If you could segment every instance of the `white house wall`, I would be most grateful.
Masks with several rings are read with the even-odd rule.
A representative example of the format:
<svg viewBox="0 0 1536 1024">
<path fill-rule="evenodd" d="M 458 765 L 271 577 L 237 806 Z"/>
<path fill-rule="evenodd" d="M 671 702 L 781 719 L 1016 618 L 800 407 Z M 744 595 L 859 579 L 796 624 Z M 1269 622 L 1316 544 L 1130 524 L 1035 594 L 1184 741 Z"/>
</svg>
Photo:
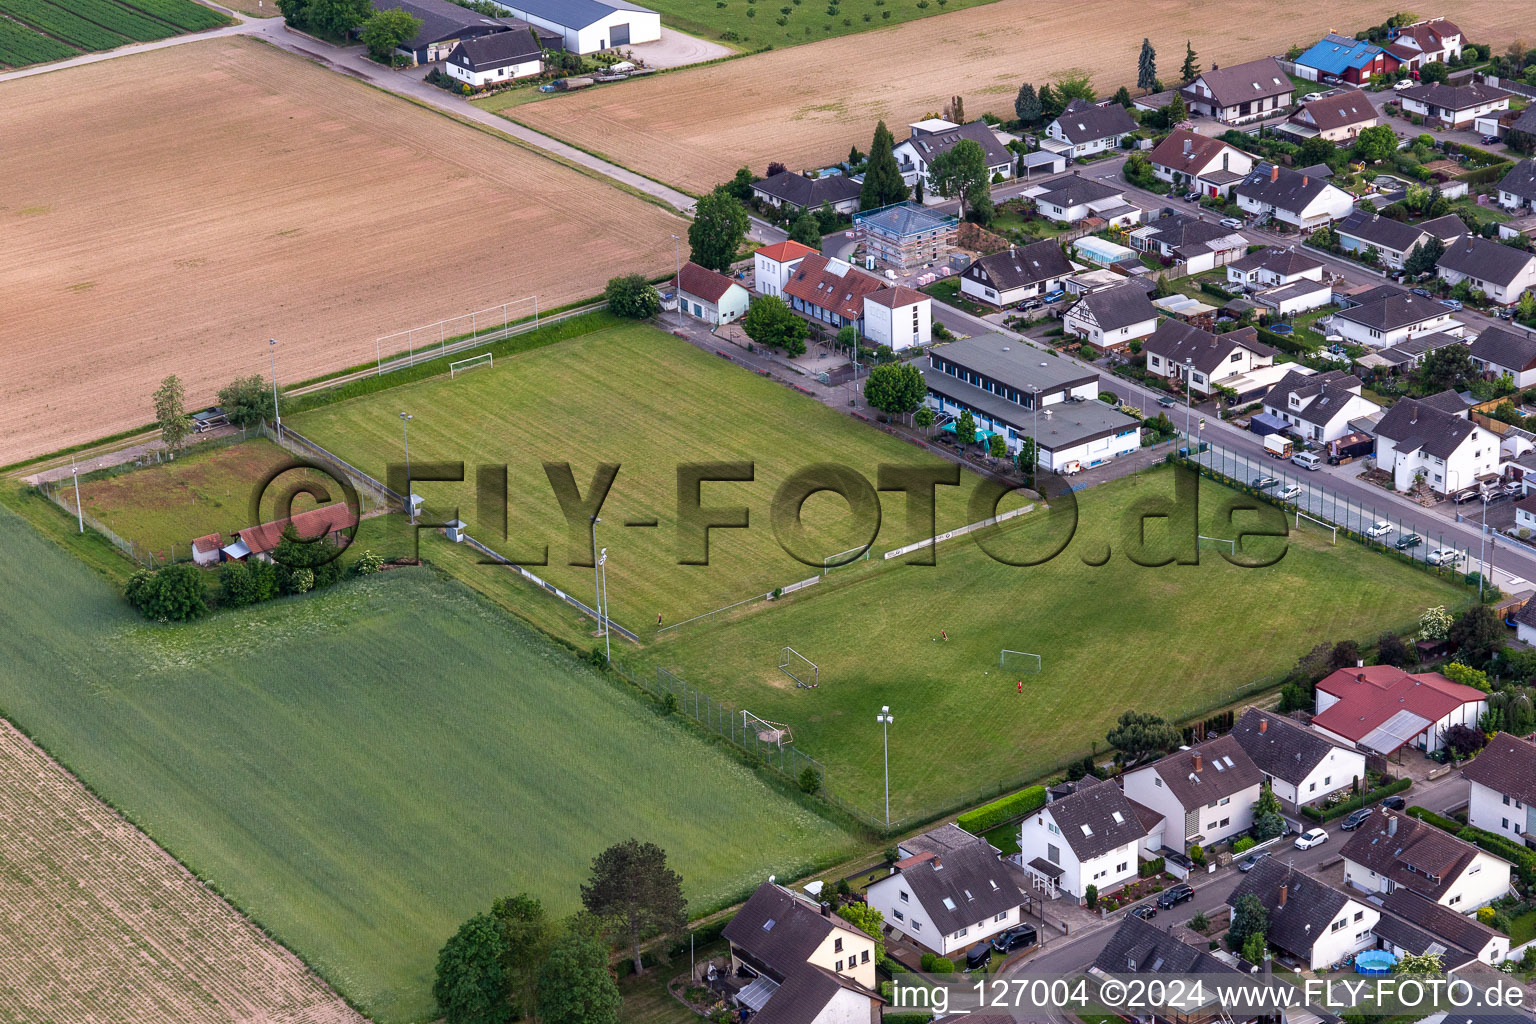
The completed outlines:
<svg viewBox="0 0 1536 1024">
<path fill-rule="evenodd" d="M 1476 782 L 1469 782 L 1468 824 L 1497 834 L 1523 845 L 1532 819 L 1532 809 L 1519 800 Z"/>
</svg>

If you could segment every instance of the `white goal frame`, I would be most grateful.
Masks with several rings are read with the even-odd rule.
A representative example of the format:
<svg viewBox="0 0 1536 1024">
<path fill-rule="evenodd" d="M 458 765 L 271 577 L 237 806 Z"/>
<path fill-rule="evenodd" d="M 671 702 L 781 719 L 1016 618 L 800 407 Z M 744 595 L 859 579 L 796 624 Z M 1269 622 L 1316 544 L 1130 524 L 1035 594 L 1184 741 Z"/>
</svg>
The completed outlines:
<svg viewBox="0 0 1536 1024">
<path fill-rule="evenodd" d="M 1305 519 L 1330 532 L 1332 545 L 1336 545 L 1337 541 L 1337 526 L 1303 512 L 1298 509 L 1295 514 L 1296 518 L 1295 525 L 1298 530 L 1301 520 Z"/>
<path fill-rule="evenodd" d="M 1197 547 L 1205 547 L 1220 550 L 1225 549 L 1235 555 L 1237 548 L 1236 541 L 1232 539 L 1214 537 L 1203 535 L 1197 535 Z"/>
<path fill-rule="evenodd" d="M 474 364 L 484 361 L 485 365 L 493 367 L 494 363 L 492 352 L 485 352 L 450 363 L 450 378 L 455 377 L 459 368 L 463 368 L 467 370 L 475 368 Z"/>
<path fill-rule="evenodd" d="M 843 568 L 861 560 L 868 561 L 870 557 L 872 545 L 866 545 L 861 547 L 850 549 L 824 557 L 821 576 L 824 576 L 835 569 Z"/>
<path fill-rule="evenodd" d="M 1001 669 L 1007 667 L 1007 655 L 1012 654 L 1025 660 L 1025 665 L 1033 664 L 1033 668 L 1024 668 L 1025 673 L 1038 674 L 1042 671 L 1043 663 L 1040 655 L 1029 652 L 1007 649 L 1002 649 L 1000 653 L 999 665 Z M 1032 663 L 1027 659 L 1033 659 Z"/>
<path fill-rule="evenodd" d="M 789 646 L 785 646 L 781 650 L 778 667 L 781 672 L 795 680 L 798 688 L 819 688 L 819 666 Z"/>
</svg>

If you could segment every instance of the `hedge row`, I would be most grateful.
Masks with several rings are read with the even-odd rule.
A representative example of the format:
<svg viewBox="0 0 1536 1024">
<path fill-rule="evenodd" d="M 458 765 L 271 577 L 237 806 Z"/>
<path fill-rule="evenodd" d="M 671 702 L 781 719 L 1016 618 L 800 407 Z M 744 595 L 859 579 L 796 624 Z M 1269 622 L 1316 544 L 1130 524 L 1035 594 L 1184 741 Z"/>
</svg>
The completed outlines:
<svg viewBox="0 0 1536 1024">
<path fill-rule="evenodd" d="M 1454 820 L 1431 811 L 1421 806 L 1414 805 L 1407 808 L 1407 813 L 1411 816 L 1426 822 L 1452 834 L 1458 834 L 1465 826 Z"/>
<path fill-rule="evenodd" d="M 979 834 L 1015 818 L 1021 818 L 1046 804 L 1045 787 L 1037 785 L 1022 790 L 959 816 L 956 822 L 961 828 L 973 834 Z"/>
<path fill-rule="evenodd" d="M 1466 826 L 1457 833 L 1458 837 L 1514 864 L 1521 879 L 1528 885 L 1536 880 L 1536 852 L 1503 836 L 1472 826 Z"/>
<path fill-rule="evenodd" d="M 1323 811 L 1311 806 L 1303 807 L 1301 812 L 1314 821 L 1325 822 L 1352 812 L 1389 796 L 1407 790 L 1412 784 L 1411 778 L 1403 777 L 1383 786 L 1366 791 L 1362 800 L 1352 798 Z"/>
<path fill-rule="evenodd" d="M 1292 335 L 1280 335 L 1261 326 L 1255 328 L 1260 340 L 1269 345 L 1293 355 L 1302 355 L 1309 354 L 1311 350 Z"/>
<path fill-rule="evenodd" d="M 1138 867 L 1138 873 L 1140 877 L 1145 878 L 1154 876 L 1162 873 L 1166 866 L 1164 857 L 1159 856 L 1153 859 L 1145 861 L 1141 861 Z"/>
</svg>

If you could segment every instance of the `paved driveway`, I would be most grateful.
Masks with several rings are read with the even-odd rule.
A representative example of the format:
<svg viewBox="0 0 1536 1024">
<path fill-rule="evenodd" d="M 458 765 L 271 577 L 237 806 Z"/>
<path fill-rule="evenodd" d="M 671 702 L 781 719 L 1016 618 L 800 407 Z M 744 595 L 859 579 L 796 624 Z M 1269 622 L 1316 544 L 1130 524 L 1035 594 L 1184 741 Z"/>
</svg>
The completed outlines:
<svg viewBox="0 0 1536 1024">
<path fill-rule="evenodd" d="M 687 34 L 663 26 L 661 39 L 655 42 L 630 45 L 622 48 L 644 60 L 647 66 L 658 68 L 672 68 L 730 56 L 738 51 L 723 44 Z"/>
</svg>

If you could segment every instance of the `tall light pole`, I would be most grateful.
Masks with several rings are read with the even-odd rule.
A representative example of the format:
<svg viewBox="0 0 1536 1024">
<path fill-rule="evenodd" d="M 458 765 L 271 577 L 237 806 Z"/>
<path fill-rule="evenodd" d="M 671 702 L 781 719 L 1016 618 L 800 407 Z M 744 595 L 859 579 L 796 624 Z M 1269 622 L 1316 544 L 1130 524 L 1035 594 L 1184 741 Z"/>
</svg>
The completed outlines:
<svg viewBox="0 0 1536 1024">
<path fill-rule="evenodd" d="M 882 706 L 881 712 L 877 716 L 877 721 L 882 724 L 884 737 L 884 767 L 885 789 L 885 819 L 887 832 L 890 826 L 889 805 L 889 769 L 888 746 L 888 726 L 894 721 L 889 706 Z"/>
<path fill-rule="evenodd" d="M 405 502 L 408 512 L 409 522 L 414 526 L 414 506 L 411 483 L 409 457 L 408 432 L 408 424 L 414 417 L 403 410 L 400 414 L 402 422 L 404 441 L 406 476 L 405 483 L 406 487 Z"/>
<path fill-rule="evenodd" d="M 74 487 L 77 511 L 77 517 L 79 528 L 79 532 L 83 535 L 83 511 L 78 484 L 78 477 L 77 468 L 72 459 L 71 471 L 74 483 Z"/>
<path fill-rule="evenodd" d="M 595 535 L 596 525 L 601 522 L 600 517 L 594 514 L 590 518 L 590 527 L 594 565 L 594 585 L 596 606 L 598 610 L 599 624 L 601 630 L 606 636 L 606 625 L 603 621 L 601 608 L 602 604 L 597 545 Z"/>
<path fill-rule="evenodd" d="M 601 615 L 603 633 L 605 641 L 605 660 L 611 663 L 611 644 L 608 627 L 608 609 L 606 589 L 606 546 L 601 551 L 597 564 L 601 570 L 601 583 L 600 592 L 602 596 Z"/>
<path fill-rule="evenodd" d="M 1479 572 L 1479 601 L 1483 600 L 1484 580 L 1488 570 L 1485 558 L 1487 547 L 1488 534 L 1486 524 L 1486 513 L 1489 502 L 1488 496 L 1482 495 L 1482 519 L 1480 539 Z"/>
<path fill-rule="evenodd" d="M 1192 357 L 1186 357 L 1184 385 L 1186 390 L 1186 440 L 1190 431 L 1190 424 L 1192 416 Z"/>
<path fill-rule="evenodd" d="M 674 298 L 676 305 L 676 322 L 678 327 L 682 326 L 681 313 L 680 280 L 680 252 L 679 247 L 680 243 L 679 236 L 672 233 L 671 237 L 674 242 L 674 261 L 675 265 Z"/>
<path fill-rule="evenodd" d="M 1038 425 L 1040 398 L 1040 386 L 1031 384 L 1032 400 L 1032 407 L 1034 419 L 1033 427 L 1034 435 L 1031 440 L 1033 449 L 1032 456 L 1032 464 L 1030 468 L 1030 476 L 1031 486 L 1034 487 L 1039 462 L 1038 449 Z"/>
<path fill-rule="evenodd" d="M 276 343 L 275 339 L 269 339 L 269 349 L 274 407 L 275 428 L 279 442 L 281 441 L 282 431 L 275 367 L 275 351 Z"/>
</svg>

